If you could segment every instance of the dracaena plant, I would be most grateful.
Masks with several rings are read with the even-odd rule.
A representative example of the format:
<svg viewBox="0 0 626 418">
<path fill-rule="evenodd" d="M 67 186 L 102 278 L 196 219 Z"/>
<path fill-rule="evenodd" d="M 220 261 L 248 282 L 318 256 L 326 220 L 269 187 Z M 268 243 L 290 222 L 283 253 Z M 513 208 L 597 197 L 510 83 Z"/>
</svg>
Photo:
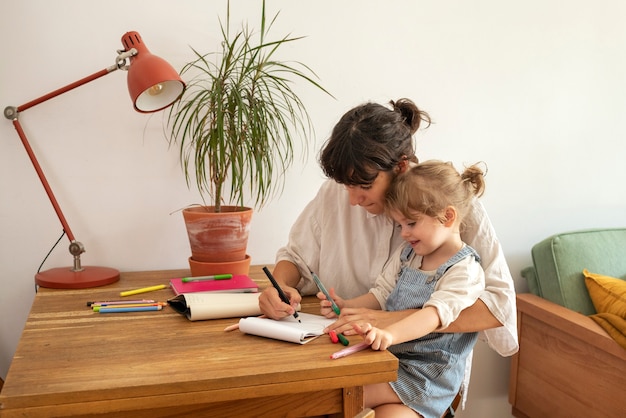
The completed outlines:
<svg viewBox="0 0 626 418">
<path fill-rule="evenodd" d="M 300 62 L 280 61 L 274 57 L 281 46 L 303 38 L 287 36 L 273 40 L 269 40 L 269 32 L 279 13 L 271 21 L 266 19 L 265 4 L 263 0 L 259 31 L 251 30 L 245 22 L 240 29 L 231 34 L 229 2 L 227 8 L 226 24 L 219 20 L 222 38 L 220 52 L 202 53 L 192 47 L 195 58 L 181 69 L 181 77 L 191 76 L 181 100 L 172 107 L 168 115 L 167 131 L 170 144 L 177 144 L 188 187 L 194 182 L 206 203 L 212 204 L 219 213 L 223 204 L 242 206 L 247 193 L 252 199 L 255 207 L 259 208 L 284 187 L 284 175 L 293 162 L 296 141 L 302 141 L 302 151 L 306 156 L 308 139 L 313 132 L 311 120 L 305 106 L 292 87 L 298 82 L 309 84 L 330 95 L 316 80 L 317 76 L 309 67 Z M 212 198 L 208 203 L 206 197 Z"/>
</svg>

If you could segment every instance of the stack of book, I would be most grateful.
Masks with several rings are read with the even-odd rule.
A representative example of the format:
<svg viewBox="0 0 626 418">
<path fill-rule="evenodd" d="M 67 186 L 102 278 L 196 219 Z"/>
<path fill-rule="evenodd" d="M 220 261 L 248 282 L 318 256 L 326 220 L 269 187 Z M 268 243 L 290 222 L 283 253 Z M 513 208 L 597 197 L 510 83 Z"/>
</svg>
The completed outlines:
<svg viewBox="0 0 626 418">
<path fill-rule="evenodd" d="M 212 276 L 181 278 L 170 279 L 170 286 L 176 296 L 168 300 L 169 305 L 175 310 L 187 317 L 190 321 L 261 315 L 258 303 L 259 291 L 258 284 L 246 275 L 217 275 Z"/>
</svg>

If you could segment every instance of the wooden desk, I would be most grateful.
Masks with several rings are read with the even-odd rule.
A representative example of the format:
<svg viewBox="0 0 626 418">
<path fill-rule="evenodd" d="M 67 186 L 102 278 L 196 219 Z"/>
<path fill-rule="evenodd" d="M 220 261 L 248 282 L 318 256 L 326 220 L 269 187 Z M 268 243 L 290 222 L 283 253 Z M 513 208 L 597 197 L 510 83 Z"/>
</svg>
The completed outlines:
<svg viewBox="0 0 626 418">
<path fill-rule="evenodd" d="M 119 299 L 119 291 L 165 283 L 169 278 L 189 275 L 187 270 L 122 273 L 120 282 L 99 288 L 72 290 L 40 289 L 35 299 L 0 396 L 0 417 L 27 416 L 32 417 L 112 415 L 116 417 L 209 416 L 225 417 L 266 416 L 316 416 L 328 414 L 353 418 L 362 408 L 362 385 L 389 381 L 397 379 L 397 359 L 388 352 L 366 350 L 338 360 L 330 360 L 329 355 L 341 348 L 324 336 L 304 345 L 300 345 L 232 332 L 223 332 L 225 327 L 237 321 L 233 319 L 192 322 L 169 308 L 159 312 L 108 314 L 93 313 L 86 305 L 86 301 Z M 164 301 L 174 294 L 167 289 L 143 295 Z M 267 283 L 261 269 L 253 266 L 250 275 L 264 287 Z M 318 302 L 309 298 L 303 305 L 303 311 L 318 313 Z"/>
</svg>

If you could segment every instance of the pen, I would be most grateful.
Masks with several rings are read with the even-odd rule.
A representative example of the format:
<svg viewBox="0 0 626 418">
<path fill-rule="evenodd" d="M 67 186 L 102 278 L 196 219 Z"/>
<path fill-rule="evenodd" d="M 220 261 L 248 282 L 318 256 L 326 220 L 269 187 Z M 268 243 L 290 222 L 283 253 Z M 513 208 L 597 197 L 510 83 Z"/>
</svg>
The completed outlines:
<svg viewBox="0 0 626 418">
<path fill-rule="evenodd" d="M 119 305 L 137 303 L 154 303 L 157 301 L 153 300 L 149 300 L 143 299 L 141 300 L 124 300 L 102 301 L 90 301 L 85 304 L 90 307 L 96 306 Z"/>
<path fill-rule="evenodd" d="M 129 307 L 102 307 L 99 309 L 99 313 L 116 313 L 133 312 L 156 311 L 162 310 L 163 307 L 160 305 L 155 306 Z"/>
<path fill-rule="evenodd" d="M 187 277 L 183 278 L 180 280 L 184 283 L 200 281 L 217 280 L 223 280 L 230 279 L 234 276 L 231 274 L 220 274 L 216 275 L 205 276 Z"/>
<path fill-rule="evenodd" d="M 147 287 L 138 289 L 120 292 L 120 296 L 124 297 L 125 296 L 129 296 L 137 294 L 144 293 L 164 289 L 168 286 L 164 285 L 157 285 L 155 286 Z"/>
<path fill-rule="evenodd" d="M 331 307 L 335 314 L 340 315 L 340 310 L 339 308 L 331 297 L 329 293 L 324 286 L 317 275 L 312 271 L 311 272 L 311 273 L 316 284 L 319 290 L 324 294 L 327 299 L 331 304 Z"/>
<path fill-rule="evenodd" d="M 369 347 L 370 345 L 364 342 L 355 345 L 351 347 L 348 347 L 334 353 L 329 357 L 332 359 L 336 359 L 341 358 L 365 349 Z"/>
<path fill-rule="evenodd" d="M 237 323 L 226 327 L 224 330 L 225 331 L 231 331 L 235 330 L 239 328 L 239 323 Z"/>
<path fill-rule="evenodd" d="M 127 304 L 105 305 L 97 305 L 92 307 L 94 312 L 98 312 L 103 309 L 122 308 L 146 307 L 159 306 L 165 306 L 168 304 L 164 302 L 156 302 L 154 303 L 141 303 Z"/>
<path fill-rule="evenodd" d="M 284 303 L 289 304 L 291 304 L 289 300 L 273 276 L 267 268 L 268 267 L 263 267 L 263 270 L 275 289 L 276 289 L 278 293 L 280 298 Z M 298 319 L 298 322 L 302 322 L 298 318 L 298 313 L 294 309 L 294 313 L 293 315 L 295 319 Z"/>
</svg>

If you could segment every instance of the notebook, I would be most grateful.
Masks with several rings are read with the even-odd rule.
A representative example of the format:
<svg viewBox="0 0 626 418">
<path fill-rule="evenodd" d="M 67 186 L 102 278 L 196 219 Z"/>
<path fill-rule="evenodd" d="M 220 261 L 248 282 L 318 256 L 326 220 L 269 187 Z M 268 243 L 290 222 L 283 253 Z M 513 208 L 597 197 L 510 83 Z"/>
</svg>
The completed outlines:
<svg viewBox="0 0 626 418">
<path fill-rule="evenodd" d="M 208 280 L 183 283 L 181 278 L 175 278 L 170 280 L 170 286 L 176 295 L 189 293 L 210 292 L 241 293 L 254 293 L 258 292 L 259 286 L 248 275 L 233 275 L 232 279 L 220 280 Z"/>
<path fill-rule="evenodd" d="M 336 319 L 330 319 L 323 316 L 306 313 L 299 313 L 300 322 L 292 316 L 287 317 L 280 320 L 274 320 L 269 318 L 249 317 L 240 319 L 239 324 L 239 330 L 245 333 L 263 337 L 301 344 L 304 344 L 324 334 L 323 330 L 327 326 L 333 323 Z"/>
<path fill-rule="evenodd" d="M 195 293 L 180 294 L 168 300 L 168 303 L 171 308 L 185 316 L 192 321 L 227 318 L 257 315 L 261 314 L 258 301 L 260 293 L 229 293 L 213 292 L 205 293 L 199 292 Z"/>
</svg>

